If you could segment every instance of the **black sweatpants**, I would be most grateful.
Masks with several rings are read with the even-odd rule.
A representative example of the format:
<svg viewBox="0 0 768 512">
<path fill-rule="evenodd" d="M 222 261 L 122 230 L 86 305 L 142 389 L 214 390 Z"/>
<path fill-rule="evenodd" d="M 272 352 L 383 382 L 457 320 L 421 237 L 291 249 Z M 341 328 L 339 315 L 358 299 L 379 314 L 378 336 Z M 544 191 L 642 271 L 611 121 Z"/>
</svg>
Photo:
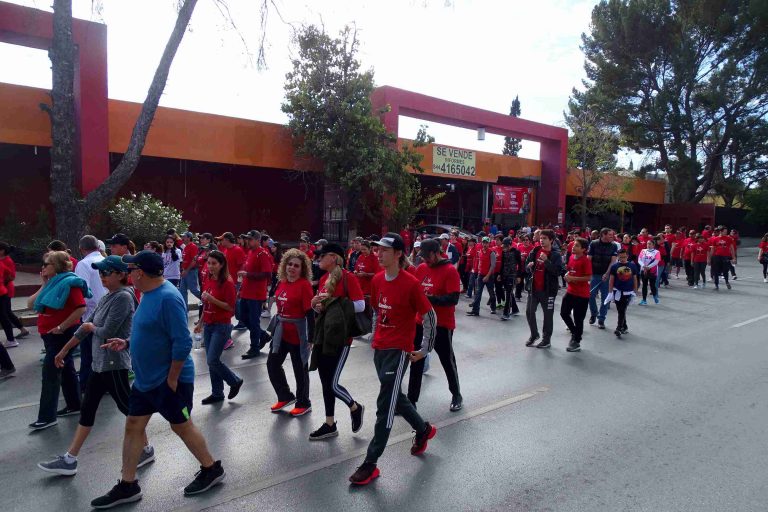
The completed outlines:
<svg viewBox="0 0 768 512">
<path fill-rule="evenodd" d="M 318 373 L 321 381 L 322 387 L 325 410 L 325 415 L 331 417 L 335 415 L 335 402 L 337 398 L 345 403 L 348 407 L 352 407 L 355 402 L 347 389 L 339 384 L 339 379 L 349 353 L 350 347 L 346 344 L 337 354 L 331 355 L 321 354 L 319 358 L 318 367 Z"/>
<path fill-rule="evenodd" d="M 460 389 L 458 373 L 455 355 L 453 350 L 452 341 L 453 331 L 445 327 L 437 326 L 434 345 L 434 350 L 438 356 L 447 378 L 449 390 L 452 396 L 460 396 Z M 419 400 L 426 357 L 411 364 L 407 397 L 414 406 Z M 417 325 L 416 334 L 414 340 L 414 344 L 416 351 L 422 347 L 423 329 L 422 325 Z"/>
<path fill-rule="evenodd" d="M 530 291 L 528 297 L 526 315 L 530 330 L 531 336 L 536 336 L 539 334 L 536 317 L 536 312 L 540 304 L 544 312 L 543 333 L 543 340 L 550 340 L 553 330 L 553 320 L 555 300 L 556 296 L 548 296 L 546 291 Z"/>
<path fill-rule="evenodd" d="M 274 353 L 270 350 L 267 362 L 268 375 L 271 383 L 277 395 L 279 401 L 289 401 L 297 398 L 296 406 L 303 408 L 310 407 L 311 403 L 309 397 L 309 382 L 308 365 L 303 363 L 301 357 L 300 346 L 287 343 L 283 340 L 280 345 L 278 352 Z M 289 353 L 296 382 L 296 396 L 292 393 L 288 384 L 285 372 L 282 365 Z"/>
<path fill-rule="evenodd" d="M 120 370 L 101 372 L 91 372 L 87 383 L 84 398 L 81 407 L 79 424 L 85 427 L 91 427 L 94 425 L 95 417 L 100 401 L 105 393 L 109 393 L 118 408 L 124 415 L 128 416 L 130 391 L 129 372 L 126 368 Z"/>
<path fill-rule="evenodd" d="M 514 293 L 515 285 L 515 277 L 503 279 L 503 297 L 505 302 L 505 306 L 503 312 L 503 316 L 509 316 L 510 312 L 515 313 L 519 313 L 519 308 L 516 302 Z"/>
<path fill-rule="evenodd" d="M 8 294 L 0 296 L 0 323 L 8 341 L 14 341 L 13 324 L 11 319 L 8 313 L 11 312 L 11 300 Z"/>
<path fill-rule="evenodd" d="M 685 259 L 684 264 L 687 281 L 689 286 L 694 286 L 694 268 L 692 263 L 689 259 Z"/>
<path fill-rule="evenodd" d="M 706 277 L 705 275 L 707 264 L 706 262 L 694 262 L 694 284 L 698 285 L 701 280 L 702 285 L 706 283 Z"/>
<path fill-rule="evenodd" d="M 382 454 L 386 446 L 394 420 L 396 410 L 416 432 L 423 433 L 426 429 L 426 424 L 407 397 L 402 393 L 401 388 L 402 379 L 407 366 L 409 353 L 398 349 L 374 350 L 374 363 L 380 384 L 380 389 L 377 399 L 377 408 L 374 435 L 369 445 L 365 461 L 375 463 Z"/>
<path fill-rule="evenodd" d="M 729 282 L 730 258 L 721 256 L 712 256 L 711 261 L 711 275 L 715 285 L 717 288 L 719 285 L 719 277 L 722 275 L 727 285 Z"/>
<path fill-rule="evenodd" d="M 658 293 L 656 286 L 656 281 L 657 277 L 656 274 L 649 272 L 641 272 L 642 290 L 642 294 L 643 300 L 647 299 L 648 286 L 650 285 L 651 293 L 653 297 L 657 297 Z"/>
<path fill-rule="evenodd" d="M 628 330 L 626 319 L 626 314 L 631 297 L 630 295 L 622 295 L 620 299 L 616 303 L 616 307 L 618 314 L 617 330 Z"/>
<path fill-rule="evenodd" d="M 562 300 L 560 314 L 561 317 L 572 334 L 574 341 L 579 342 L 582 340 L 583 330 L 583 324 L 589 305 L 589 297 L 579 297 L 566 292 Z"/>
</svg>

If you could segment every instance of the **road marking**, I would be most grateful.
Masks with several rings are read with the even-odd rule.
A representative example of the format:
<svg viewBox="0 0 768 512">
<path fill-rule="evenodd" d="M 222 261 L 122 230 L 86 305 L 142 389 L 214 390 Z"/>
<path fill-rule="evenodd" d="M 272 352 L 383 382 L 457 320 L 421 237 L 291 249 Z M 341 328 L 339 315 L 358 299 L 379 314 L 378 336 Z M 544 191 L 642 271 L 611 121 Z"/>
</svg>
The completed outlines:
<svg viewBox="0 0 768 512">
<path fill-rule="evenodd" d="M 768 314 L 753 318 L 737 324 L 731 326 L 731 328 L 739 328 L 750 324 L 764 319 L 768 318 Z"/>
<path fill-rule="evenodd" d="M 177 511 L 191 511 L 206 510 L 256 493 L 263 490 L 310 474 L 347 461 L 364 456 L 367 451 L 367 447 L 351 451 L 266 479 L 245 487 L 222 492 L 216 495 L 215 501 L 209 504 L 204 504 L 201 510 L 200 504 L 194 505 L 192 504 L 175 509 Z M 434 423 L 439 428 L 444 428 L 488 413 L 534 397 L 550 390 L 548 386 L 542 386 L 531 390 L 471 411 L 451 415 L 448 419 Z M 413 439 L 413 435 L 411 432 L 389 437 L 387 447 Z"/>
</svg>

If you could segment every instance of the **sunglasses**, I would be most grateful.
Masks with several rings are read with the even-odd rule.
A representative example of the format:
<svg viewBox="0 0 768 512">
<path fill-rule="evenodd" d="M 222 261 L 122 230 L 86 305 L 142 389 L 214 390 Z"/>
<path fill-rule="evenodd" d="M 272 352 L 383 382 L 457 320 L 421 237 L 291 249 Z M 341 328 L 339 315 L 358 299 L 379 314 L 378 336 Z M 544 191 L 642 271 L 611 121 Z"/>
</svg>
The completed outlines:
<svg viewBox="0 0 768 512">
<path fill-rule="evenodd" d="M 118 271 L 109 269 L 105 269 L 103 270 L 99 270 L 99 273 L 100 275 L 105 277 L 115 273 L 118 273 Z"/>
<path fill-rule="evenodd" d="M 52 265 L 52 263 L 44 261 L 42 261 L 41 264 L 42 267 L 46 267 L 47 266 Z"/>
</svg>

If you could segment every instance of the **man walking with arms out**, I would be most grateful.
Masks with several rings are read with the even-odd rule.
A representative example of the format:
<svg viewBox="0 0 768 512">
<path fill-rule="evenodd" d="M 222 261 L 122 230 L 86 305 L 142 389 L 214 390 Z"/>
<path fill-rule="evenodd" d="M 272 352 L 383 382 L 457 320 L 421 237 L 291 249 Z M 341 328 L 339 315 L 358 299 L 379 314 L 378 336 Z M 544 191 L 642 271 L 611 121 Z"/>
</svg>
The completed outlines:
<svg viewBox="0 0 768 512">
<path fill-rule="evenodd" d="M 376 370 L 380 383 L 374 436 L 369 445 L 364 462 L 349 479 L 353 485 L 366 485 L 381 474 L 376 465 L 386 446 L 397 410 L 416 432 L 411 449 L 411 455 L 419 455 L 425 451 L 429 440 L 436 436 L 437 428 L 425 422 L 401 390 L 402 380 L 408 361 L 415 362 L 422 360 L 433 348 L 436 328 L 436 314 L 417 279 L 409 273 L 401 271 L 401 260 L 405 259 L 405 245 L 399 234 L 388 233 L 376 243 L 379 247 L 379 262 L 384 271 L 375 276 L 371 284 L 371 304 L 373 308 L 373 322 L 372 345 Z M 413 340 L 415 335 L 417 314 L 422 316 L 423 339 L 420 351 L 414 351 Z"/>
<path fill-rule="evenodd" d="M 107 508 L 141 499 L 142 493 L 136 478 L 136 469 L 144 444 L 144 431 L 152 415 L 159 412 L 200 463 L 200 469 L 195 478 L 184 490 L 185 496 L 202 493 L 224 480 L 225 474 L 220 461 L 215 461 L 209 451 L 205 439 L 190 418 L 194 386 L 194 365 L 190 355 L 192 345 L 184 303 L 177 289 L 163 278 L 163 262 L 161 256 L 148 249 L 133 256 L 124 256 L 123 260 L 128 266 L 135 287 L 142 292 L 142 300 L 134 316 L 129 348 L 135 377 L 130 393 L 123 448 L 122 479 L 104 496 L 94 499 L 90 504 L 95 508 Z M 128 340 L 112 338 L 103 347 L 118 351 L 128 349 Z"/>
</svg>

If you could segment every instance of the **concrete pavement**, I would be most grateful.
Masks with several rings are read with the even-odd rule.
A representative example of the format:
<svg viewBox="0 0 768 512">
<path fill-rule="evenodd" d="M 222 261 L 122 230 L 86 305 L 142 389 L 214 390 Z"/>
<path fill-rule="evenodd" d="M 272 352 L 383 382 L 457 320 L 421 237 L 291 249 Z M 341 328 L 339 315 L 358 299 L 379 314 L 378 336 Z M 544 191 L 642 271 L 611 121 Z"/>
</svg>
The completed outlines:
<svg viewBox="0 0 768 512">
<path fill-rule="evenodd" d="M 383 476 L 365 489 L 351 489 L 346 480 L 360 462 L 372 433 L 377 385 L 368 344 L 356 342 L 341 380 L 357 400 L 368 407 L 362 432 L 352 435 L 344 405 L 336 403 L 340 437 L 310 444 L 306 436 L 324 420 L 319 379 L 311 375 L 313 414 L 297 419 L 268 413 L 275 398 L 266 374 L 265 358 L 242 362 L 239 356 L 247 347 L 247 333 L 237 334 L 238 343 L 224 357 L 247 382 L 236 400 L 209 407 L 198 403 L 211 390 L 202 350 L 194 353 L 197 369 L 194 418 L 227 471 L 227 483 L 202 496 L 184 499 L 181 488 L 192 480 L 197 464 L 160 417 L 153 418 L 147 430 L 158 460 L 138 472 L 145 499 L 130 508 L 137 510 L 299 510 L 551 510 L 556 511 L 765 510 L 768 494 L 765 488 L 765 425 L 768 419 L 767 284 L 763 284 L 753 248 L 740 248 L 739 277 L 731 291 L 689 290 L 683 280 L 672 280 L 672 288 L 661 290 L 661 305 L 629 306 L 629 334 L 619 341 L 612 333 L 616 310 L 609 312 L 606 331 L 587 326 L 580 354 L 565 353 L 568 335 L 556 314 L 552 350 L 525 348 L 528 331 L 523 315 L 504 323 L 483 308 L 481 318 L 465 318 L 466 300 L 458 307 L 455 343 L 465 407 L 460 413 L 449 413 L 450 394 L 436 356 L 424 381 L 418 410 L 441 428 L 424 457 L 409 456 L 410 427 L 398 417 L 389 446 L 379 463 Z M 39 338 L 33 337 L 10 351 L 18 369 L 16 377 L 0 383 L 0 479 L 3 483 L 3 510 L 87 509 L 91 499 L 107 491 L 119 476 L 123 418 L 108 396 L 103 400 L 94 429 L 79 458 L 79 474 L 72 478 L 50 476 L 36 469 L 35 463 L 66 450 L 78 417 L 63 418 L 50 430 L 30 434 L 26 425 L 35 419 L 40 377 Z"/>
</svg>

